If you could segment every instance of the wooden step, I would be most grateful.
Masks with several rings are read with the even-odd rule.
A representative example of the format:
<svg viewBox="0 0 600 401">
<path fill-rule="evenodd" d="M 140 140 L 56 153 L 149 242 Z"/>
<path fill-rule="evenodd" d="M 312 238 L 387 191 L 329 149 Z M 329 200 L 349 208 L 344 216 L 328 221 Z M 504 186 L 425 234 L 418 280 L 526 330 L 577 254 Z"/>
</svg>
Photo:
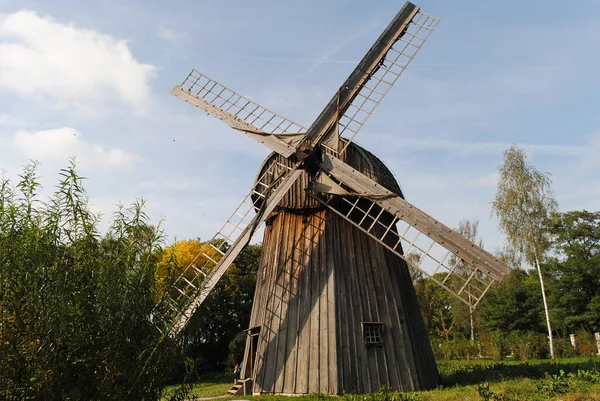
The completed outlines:
<svg viewBox="0 0 600 401">
<path fill-rule="evenodd" d="M 227 395 L 235 396 L 236 395 L 245 395 L 246 391 L 246 387 L 248 387 L 247 390 L 251 390 L 250 389 L 247 385 L 251 385 L 251 379 L 244 379 L 242 380 L 237 380 L 235 384 L 227 391 Z"/>
</svg>

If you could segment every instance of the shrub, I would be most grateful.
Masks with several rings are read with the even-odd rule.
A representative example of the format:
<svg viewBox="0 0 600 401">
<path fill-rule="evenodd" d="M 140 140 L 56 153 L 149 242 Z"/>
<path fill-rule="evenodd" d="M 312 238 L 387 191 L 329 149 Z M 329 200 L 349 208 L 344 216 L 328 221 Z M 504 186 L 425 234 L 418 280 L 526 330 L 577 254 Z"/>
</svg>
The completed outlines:
<svg viewBox="0 0 600 401">
<path fill-rule="evenodd" d="M 431 344 L 434 355 L 437 359 L 443 359 L 447 360 L 454 359 L 473 359 L 479 356 L 479 343 L 471 341 L 461 334 L 458 334 L 453 337 L 448 339 L 442 338 L 431 338 Z"/>
<path fill-rule="evenodd" d="M 538 391 L 544 393 L 553 395 L 554 394 L 564 394 L 568 392 L 573 383 L 573 378 L 569 375 L 565 374 L 564 370 L 560 370 L 559 374 L 550 375 L 547 372 L 544 378 L 536 381 L 535 383 Z"/>
<path fill-rule="evenodd" d="M 554 339 L 554 343 L 555 353 L 558 358 L 568 358 L 573 357 L 577 355 L 577 351 L 573 347 L 569 339 L 557 336 Z"/>
<path fill-rule="evenodd" d="M 589 356 L 587 357 L 595 358 L 598 350 L 596 340 L 594 334 L 588 331 L 583 331 L 577 334 L 577 350 L 580 355 Z"/>
<path fill-rule="evenodd" d="M 486 356 L 496 361 L 500 361 L 504 359 L 508 351 L 506 338 L 505 339 L 505 334 L 499 331 L 494 331 L 483 334 L 480 339 L 480 343 L 482 348 L 482 353 Z"/>
<path fill-rule="evenodd" d="M 512 332 L 508 337 L 508 347 L 512 351 L 513 355 L 521 360 L 526 361 L 532 358 L 540 359 L 546 357 L 548 354 L 548 342 L 546 337 L 542 334 L 530 332 L 523 333 L 521 332 Z"/>
<path fill-rule="evenodd" d="M 155 297 L 156 252 L 161 244 L 161 231 L 150 225 L 143 211 L 143 201 L 117 211 L 107 235 L 103 236 L 98 231 L 98 217 L 90 212 L 82 181 L 73 165 L 61 171 L 58 188 L 46 203 L 38 199 L 39 186 L 34 165 L 25 167 L 19 183 L 14 188 L 8 180 L 0 181 L 0 342 L 0 398 L 11 400 L 38 399 L 106 399 L 158 399 L 169 376 L 169 368 L 178 362 L 179 348 L 167 337 L 161 335 L 152 320 Z"/>
<path fill-rule="evenodd" d="M 241 363 L 244 356 L 246 341 L 248 336 L 246 331 L 242 331 L 235 336 L 231 341 L 228 346 L 229 351 L 226 364 L 228 368 L 233 369 L 236 364 Z"/>
</svg>

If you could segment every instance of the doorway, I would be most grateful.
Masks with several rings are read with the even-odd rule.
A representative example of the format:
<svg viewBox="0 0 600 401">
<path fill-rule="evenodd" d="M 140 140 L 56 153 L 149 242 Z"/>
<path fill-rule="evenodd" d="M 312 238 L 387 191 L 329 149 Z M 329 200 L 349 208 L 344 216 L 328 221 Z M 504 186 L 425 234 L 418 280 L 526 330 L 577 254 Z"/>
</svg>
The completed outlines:
<svg viewBox="0 0 600 401">
<path fill-rule="evenodd" d="M 247 334 L 249 338 L 249 351 L 247 355 L 248 358 L 246 362 L 245 373 L 244 378 L 252 378 L 254 373 L 255 363 L 260 331 L 262 327 L 258 326 L 246 330 Z"/>
</svg>

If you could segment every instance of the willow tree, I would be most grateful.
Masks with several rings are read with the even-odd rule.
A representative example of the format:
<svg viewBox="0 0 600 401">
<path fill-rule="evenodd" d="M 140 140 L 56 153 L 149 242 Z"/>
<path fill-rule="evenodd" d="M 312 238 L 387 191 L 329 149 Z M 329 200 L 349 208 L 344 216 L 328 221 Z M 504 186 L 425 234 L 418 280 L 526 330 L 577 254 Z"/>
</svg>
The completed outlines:
<svg viewBox="0 0 600 401">
<path fill-rule="evenodd" d="M 549 315 L 543 277 L 540 265 L 540 261 L 550 245 L 550 239 L 546 227 L 551 214 L 557 209 L 557 203 L 551 188 L 551 181 L 549 173 L 543 173 L 539 171 L 532 165 L 527 163 L 527 157 L 524 151 L 514 144 L 504 153 L 504 163 L 499 169 L 500 174 L 496 196 L 492 204 L 493 211 L 498 217 L 501 230 L 506 234 L 508 242 L 527 262 L 537 268 L 539 276 L 548 332 L 550 353 L 553 359 L 555 358 L 552 330 Z"/>
</svg>

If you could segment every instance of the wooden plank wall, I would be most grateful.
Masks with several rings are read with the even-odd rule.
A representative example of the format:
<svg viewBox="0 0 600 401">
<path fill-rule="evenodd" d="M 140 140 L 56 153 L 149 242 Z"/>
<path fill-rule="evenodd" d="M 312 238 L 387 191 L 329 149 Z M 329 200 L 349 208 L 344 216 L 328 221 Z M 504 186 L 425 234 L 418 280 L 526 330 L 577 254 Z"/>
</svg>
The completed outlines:
<svg viewBox="0 0 600 401">
<path fill-rule="evenodd" d="M 438 383 L 438 373 L 407 268 L 401 260 L 337 215 L 330 216 L 332 237 L 335 248 L 342 247 L 346 250 L 338 255 L 338 264 L 335 271 L 338 350 L 345 350 L 338 355 L 340 386 L 343 391 L 360 393 L 377 391 L 384 385 L 400 391 L 408 391 L 435 387 Z M 383 322 L 383 346 L 365 346 L 363 338 L 361 322 Z"/>
<path fill-rule="evenodd" d="M 336 364 L 333 260 L 327 259 L 330 254 L 324 241 L 325 211 L 321 210 L 308 216 L 296 213 L 281 212 L 274 217 L 266 230 L 263 245 L 263 259 L 258 274 L 257 285 L 250 327 L 261 326 L 254 375 L 254 392 L 293 394 L 322 393 L 338 394 Z M 263 269 L 266 269 L 266 278 L 262 280 Z"/>
<path fill-rule="evenodd" d="M 254 376 L 254 392 L 290 394 L 362 392 L 374 392 L 384 386 L 403 391 L 432 388 L 438 384 L 438 373 L 407 268 L 404 262 L 335 214 L 323 210 L 310 215 L 282 211 L 273 217 L 265 232 L 263 258 L 258 275 L 257 288 L 250 326 L 261 326 Z M 384 346 L 366 346 L 363 339 L 362 322 L 382 322 L 384 326 Z M 263 269 L 267 276 L 262 280 Z"/>
</svg>

